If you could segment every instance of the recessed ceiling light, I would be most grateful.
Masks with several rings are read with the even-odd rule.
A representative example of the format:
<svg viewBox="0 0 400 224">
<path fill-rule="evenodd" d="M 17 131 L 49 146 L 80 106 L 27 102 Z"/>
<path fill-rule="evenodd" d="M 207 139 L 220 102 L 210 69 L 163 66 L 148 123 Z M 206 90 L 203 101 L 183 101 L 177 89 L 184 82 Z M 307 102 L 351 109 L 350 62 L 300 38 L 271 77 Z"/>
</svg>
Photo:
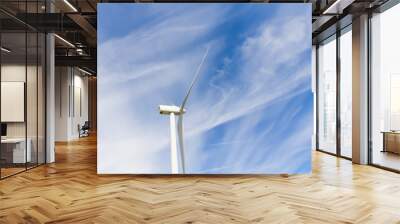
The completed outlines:
<svg viewBox="0 0 400 224">
<path fill-rule="evenodd" d="M 1 49 L 0 47 L 1 51 L 8 53 L 9 53 L 12 51 L 4 47 L 1 47 Z"/>
<path fill-rule="evenodd" d="M 354 2 L 356 0 L 337 0 L 332 3 L 322 14 L 326 15 L 329 14 L 342 14 L 344 9 L 346 8 Z"/>
<path fill-rule="evenodd" d="M 79 70 L 84 73 L 90 76 L 94 75 L 93 74 L 89 72 L 78 67 L 78 71 Z"/>
<path fill-rule="evenodd" d="M 78 11 L 68 0 L 64 0 L 64 3 L 68 5 L 74 12 L 78 12 Z"/>
<path fill-rule="evenodd" d="M 68 45 L 73 48 L 75 48 L 75 44 L 74 46 L 73 44 L 62 37 L 56 34 L 53 35 Z"/>
</svg>

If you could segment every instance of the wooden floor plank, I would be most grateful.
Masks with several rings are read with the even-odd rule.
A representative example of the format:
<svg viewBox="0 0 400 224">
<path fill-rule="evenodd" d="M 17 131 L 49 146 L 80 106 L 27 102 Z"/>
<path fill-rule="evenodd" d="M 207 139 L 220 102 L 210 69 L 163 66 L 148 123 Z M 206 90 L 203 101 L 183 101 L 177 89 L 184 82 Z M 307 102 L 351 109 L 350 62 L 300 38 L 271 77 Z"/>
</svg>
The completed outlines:
<svg viewBox="0 0 400 224">
<path fill-rule="evenodd" d="M 278 176 L 246 175 L 190 176 L 178 177 L 165 175 L 157 176 L 135 175 L 108 175 L 100 176 L 96 174 L 96 138 L 92 136 L 76 141 L 56 145 L 56 163 L 42 166 L 0 181 L 0 223 L 400 223 L 400 175 L 368 166 L 355 165 L 348 161 L 318 152 L 313 152 L 313 173 L 308 175 Z"/>
</svg>

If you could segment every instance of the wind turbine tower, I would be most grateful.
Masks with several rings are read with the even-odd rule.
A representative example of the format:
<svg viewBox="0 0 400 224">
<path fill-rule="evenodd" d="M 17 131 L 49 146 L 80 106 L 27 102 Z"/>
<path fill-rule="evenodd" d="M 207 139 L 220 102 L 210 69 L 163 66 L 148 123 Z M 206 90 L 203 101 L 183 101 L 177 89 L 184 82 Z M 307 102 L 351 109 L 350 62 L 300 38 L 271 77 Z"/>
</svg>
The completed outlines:
<svg viewBox="0 0 400 224">
<path fill-rule="evenodd" d="M 185 174 L 185 162 L 183 138 L 183 116 L 186 111 L 185 109 L 185 105 L 190 95 L 192 89 L 194 85 L 197 81 L 200 73 L 201 68 L 208 54 L 209 47 L 207 47 L 206 51 L 195 73 L 194 77 L 186 95 L 180 107 L 173 105 L 159 105 L 159 111 L 161 115 L 169 115 L 170 119 L 170 129 L 171 165 L 171 174 Z M 176 118 L 178 115 L 178 124 L 177 126 Z M 179 141 L 179 150 L 178 152 L 178 139 Z M 178 138 L 176 137 L 178 133 Z"/>
</svg>

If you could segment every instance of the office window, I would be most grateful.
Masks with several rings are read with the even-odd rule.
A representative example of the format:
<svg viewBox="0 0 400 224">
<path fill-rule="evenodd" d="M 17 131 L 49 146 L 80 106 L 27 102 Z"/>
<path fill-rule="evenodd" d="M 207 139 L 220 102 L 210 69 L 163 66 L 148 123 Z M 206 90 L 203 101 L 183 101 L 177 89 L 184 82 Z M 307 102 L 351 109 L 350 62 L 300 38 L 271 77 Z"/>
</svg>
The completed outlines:
<svg viewBox="0 0 400 224">
<path fill-rule="evenodd" d="M 340 141 L 341 145 L 340 150 L 342 156 L 350 158 L 352 157 L 352 37 L 351 26 L 350 26 L 341 31 L 340 42 L 340 123 Z"/>
<path fill-rule="evenodd" d="M 319 45 L 318 50 L 318 123 L 318 148 L 321 150 L 332 153 L 336 153 L 336 42 L 335 35 Z"/>
<path fill-rule="evenodd" d="M 373 16 L 371 20 L 372 44 L 372 49 L 371 99 L 371 117 L 372 151 L 371 155 L 372 163 L 381 166 L 393 169 L 400 170 L 400 76 L 400 65 L 399 61 L 400 43 L 400 34 L 398 31 L 398 21 L 400 21 L 400 5 L 397 5 L 384 12 Z"/>
</svg>

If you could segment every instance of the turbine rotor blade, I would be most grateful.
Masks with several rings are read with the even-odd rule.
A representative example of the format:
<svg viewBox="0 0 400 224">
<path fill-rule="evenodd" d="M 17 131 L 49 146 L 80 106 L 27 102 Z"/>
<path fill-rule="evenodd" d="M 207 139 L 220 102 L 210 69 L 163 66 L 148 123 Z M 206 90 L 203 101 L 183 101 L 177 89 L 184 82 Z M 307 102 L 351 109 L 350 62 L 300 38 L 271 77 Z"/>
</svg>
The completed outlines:
<svg viewBox="0 0 400 224">
<path fill-rule="evenodd" d="M 194 85 L 197 81 L 200 73 L 201 68 L 208 54 L 209 50 L 209 46 L 208 46 L 199 66 L 198 66 L 193 79 L 190 86 L 188 91 L 182 103 L 180 108 L 180 112 L 182 113 L 184 109 L 184 107 L 187 101 L 192 89 Z"/>
<path fill-rule="evenodd" d="M 185 154 L 184 150 L 183 133 L 183 114 L 180 114 L 178 119 L 178 123 L 177 127 L 178 131 L 178 138 L 180 154 L 180 159 L 182 167 L 182 173 L 185 174 Z"/>
</svg>

